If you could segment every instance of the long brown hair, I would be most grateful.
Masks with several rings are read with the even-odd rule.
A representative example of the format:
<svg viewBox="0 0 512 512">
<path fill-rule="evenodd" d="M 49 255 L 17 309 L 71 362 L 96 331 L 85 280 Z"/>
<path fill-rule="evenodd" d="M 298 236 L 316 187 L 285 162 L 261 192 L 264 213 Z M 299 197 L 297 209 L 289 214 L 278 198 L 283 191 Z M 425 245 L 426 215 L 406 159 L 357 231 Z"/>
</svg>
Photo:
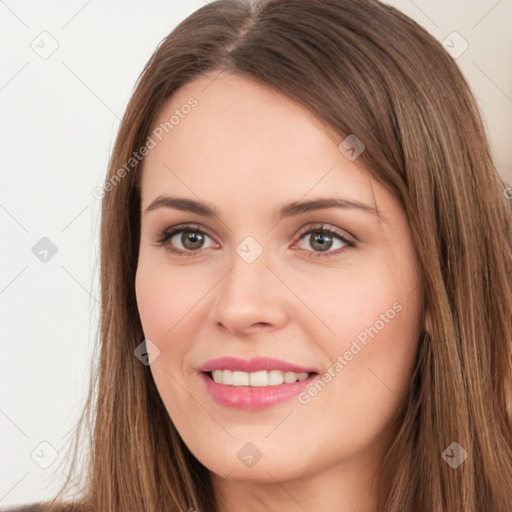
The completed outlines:
<svg viewBox="0 0 512 512">
<path fill-rule="evenodd" d="M 110 162 L 102 205 L 100 275 L 101 281 L 101 321 L 99 333 L 99 362 L 77 434 L 68 482 L 46 510 L 58 510 L 59 501 L 78 467 L 76 456 L 82 444 L 80 432 L 89 432 L 90 451 L 87 468 L 74 479 L 82 480 L 83 491 L 75 502 L 79 510 L 118 512 L 187 510 L 192 507 L 201 512 L 218 512 L 209 471 L 188 451 L 169 418 L 147 366 L 142 365 L 132 352 L 145 339 L 138 314 L 134 286 L 140 235 L 140 163 L 119 171 L 144 144 L 161 107 L 182 85 L 207 73 L 229 72 L 282 92 L 306 108 L 328 128 L 336 145 L 354 133 L 367 147 L 357 161 L 399 198 L 408 217 L 424 278 L 425 294 L 424 328 L 408 395 L 396 417 L 396 434 L 383 463 L 380 511 L 503 512 L 512 510 L 512 447 L 510 401 L 512 322 L 512 211 L 505 184 L 494 167 L 477 104 L 456 63 L 430 34 L 398 10 L 373 0 L 271 0 L 265 1 L 217 0 L 201 8 L 184 20 L 161 42 L 141 74 L 122 121 Z M 463 464 L 453 469 L 441 455 L 455 441 L 469 454 Z"/>
</svg>

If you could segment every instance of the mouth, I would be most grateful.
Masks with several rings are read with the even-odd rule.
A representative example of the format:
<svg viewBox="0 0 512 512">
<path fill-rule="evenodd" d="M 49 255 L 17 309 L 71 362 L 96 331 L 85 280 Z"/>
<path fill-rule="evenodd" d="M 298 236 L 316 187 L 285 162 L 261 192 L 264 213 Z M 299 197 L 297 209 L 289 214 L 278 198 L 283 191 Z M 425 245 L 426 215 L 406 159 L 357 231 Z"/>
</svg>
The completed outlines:
<svg viewBox="0 0 512 512">
<path fill-rule="evenodd" d="M 251 372 L 247 372 L 227 369 L 216 369 L 218 370 L 200 372 L 216 383 L 236 387 L 266 387 L 279 386 L 285 384 L 293 384 L 310 378 L 319 374 L 316 372 L 296 372 L 276 370 L 263 370 Z"/>
<path fill-rule="evenodd" d="M 226 369 L 219 369 L 211 370 L 207 369 L 199 372 L 207 391 L 211 398 L 219 404 L 233 409 L 258 410 L 270 408 L 291 400 L 313 384 L 318 377 L 318 373 L 314 371 L 297 373 L 291 371 L 273 370 L 260 370 L 248 372 Z"/>
<path fill-rule="evenodd" d="M 297 363 L 275 358 L 258 356 L 247 359 L 229 356 L 224 356 L 204 362 L 197 370 L 211 398 L 221 405 L 236 409 L 257 410 L 272 407 L 292 399 L 313 383 L 317 379 L 319 374 L 317 368 L 302 366 Z"/>
</svg>

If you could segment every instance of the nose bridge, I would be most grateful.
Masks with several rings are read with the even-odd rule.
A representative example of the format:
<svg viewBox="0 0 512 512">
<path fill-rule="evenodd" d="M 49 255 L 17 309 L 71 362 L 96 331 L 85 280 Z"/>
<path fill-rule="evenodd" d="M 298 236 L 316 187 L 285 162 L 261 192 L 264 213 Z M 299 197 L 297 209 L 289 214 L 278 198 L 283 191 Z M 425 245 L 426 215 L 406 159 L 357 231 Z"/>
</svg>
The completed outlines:
<svg viewBox="0 0 512 512">
<path fill-rule="evenodd" d="M 225 298 L 245 301 L 248 300 L 252 303 L 266 300 L 266 295 L 269 290 L 269 278 L 272 274 L 267 267 L 269 264 L 269 254 L 263 248 L 262 244 L 258 243 L 253 237 L 248 237 L 235 248 L 235 251 L 230 260 L 231 270 L 227 276 L 222 293 Z"/>
<path fill-rule="evenodd" d="M 213 322 L 222 324 L 228 329 L 241 332 L 255 324 L 269 324 L 275 327 L 285 321 L 285 313 L 277 279 L 267 267 L 271 265 L 269 254 L 253 237 L 247 237 L 236 248 L 230 260 L 230 270 L 219 285 L 215 305 L 211 312 Z"/>
</svg>

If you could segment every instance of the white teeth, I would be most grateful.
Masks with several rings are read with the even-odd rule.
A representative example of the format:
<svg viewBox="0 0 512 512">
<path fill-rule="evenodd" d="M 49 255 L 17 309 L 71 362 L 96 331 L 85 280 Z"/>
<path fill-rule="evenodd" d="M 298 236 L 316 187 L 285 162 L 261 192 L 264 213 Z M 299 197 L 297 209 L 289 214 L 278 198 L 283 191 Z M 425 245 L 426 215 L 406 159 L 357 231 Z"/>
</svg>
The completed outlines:
<svg viewBox="0 0 512 512">
<path fill-rule="evenodd" d="M 293 372 L 287 372 L 285 373 L 284 374 L 284 382 L 287 383 L 292 383 L 296 381 L 297 380 L 296 377 L 298 375 Z M 306 375 L 307 377 L 307 374 Z"/>
<path fill-rule="evenodd" d="M 232 385 L 233 384 L 232 373 L 234 373 L 230 370 L 226 370 L 222 371 L 223 370 L 217 370 L 217 372 L 221 372 L 220 377 L 222 380 L 222 382 L 228 385 Z"/>
<path fill-rule="evenodd" d="M 268 384 L 271 385 L 279 385 L 283 383 L 284 381 L 284 373 L 278 370 L 273 370 L 269 372 L 268 379 Z"/>
<path fill-rule="evenodd" d="M 248 374 L 249 379 L 249 385 L 252 386 L 268 386 L 268 375 L 267 371 L 259 371 L 257 372 L 252 372 Z"/>
<path fill-rule="evenodd" d="M 238 371 L 233 371 L 232 376 L 232 385 L 235 386 L 248 386 L 249 384 L 249 374 L 244 372 Z"/>
<path fill-rule="evenodd" d="M 213 380 L 217 383 L 226 385 L 259 387 L 279 385 L 285 383 L 292 383 L 306 379 L 310 375 L 306 372 L 301 373 L 289 372 L 283 372 L 278 370 L 264 371 L 258 371 L 249 373 L 240 371 L 224 370 L 214 370 L 212 373 Z"/>
</svg>

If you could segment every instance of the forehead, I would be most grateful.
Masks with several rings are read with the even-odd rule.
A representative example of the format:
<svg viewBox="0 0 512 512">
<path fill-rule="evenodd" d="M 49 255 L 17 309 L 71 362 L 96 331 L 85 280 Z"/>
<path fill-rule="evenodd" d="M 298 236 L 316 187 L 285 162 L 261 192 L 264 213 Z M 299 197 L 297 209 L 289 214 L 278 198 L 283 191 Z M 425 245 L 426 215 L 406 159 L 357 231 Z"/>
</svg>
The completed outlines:
<svg viewBox="0 0 512 512">
<path fill-rule="evenodd" d="M 281 203 L 285 199 L 299 199 L 307 194 L 316 195 L 329 192 L 347 195 L 373 205 L 374 199 L 370 175 L 354 161 L 350 161 L 339 151 L 335 135 L 305 108 L 279 92 L 234 75 L 222 74 L 200 78 L 186 84 L 169 99 L 159 113 L 150 134 L 159 133 L 159 137 L 152 135 L 156 145 L 145 158 L 142 182 L 143 204 L 147 204 L 156 195 L 163 192 L 179 192 L 206 198 L 218 198 L 218 202 L 246 204 L 251 201 L 277 201 Z"/>
</svg>

